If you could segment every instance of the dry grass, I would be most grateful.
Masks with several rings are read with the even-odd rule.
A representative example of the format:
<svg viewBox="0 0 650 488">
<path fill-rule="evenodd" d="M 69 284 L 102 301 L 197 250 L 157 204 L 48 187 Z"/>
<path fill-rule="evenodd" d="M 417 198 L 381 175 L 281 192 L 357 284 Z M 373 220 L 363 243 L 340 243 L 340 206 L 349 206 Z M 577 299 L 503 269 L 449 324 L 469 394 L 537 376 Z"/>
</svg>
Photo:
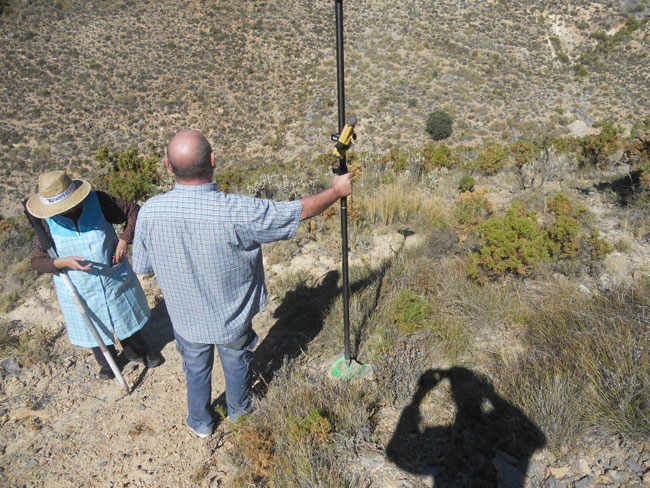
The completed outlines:
<svg viewBox="0 0 650 488">
<path fill-rule="evenodd" d="M 647 438 L 650 432 L 650 339 L 647 326 L 649 301 L 646 283 L 633 288 L 624 288 L 591 298 L 585 298 L 572 289 L 553 289 L 542 303 L 534 304 L 525 319 L 527 330 L 527 351 L 521 359 L 505 367 L 495 367 L 497 381 L 512 400 L 516 400 L 548 432 L 552 446 L 577 443 L 584 433 L 621 434 L 631 438 Z"/>
<path fill-rule="evenodd" d="M 430 228 L 443 215 L 441 202 L 431 194 L 431 192 L 414 183 L 406 178 L 400 178 L 395 182 L 382 185 L 370 195 L 359 196 L 361 212 L 370 223 L 390 225 L 399 224 L 416 224 L 420 227 Z"/>
<path fill-rule="evenodd" d="M 234 486 L 302 488 L 306 486 L 323 486 L 339 488 L 349 488 L 368 485 L 364 480 L 350 473 L 343 462 L 347 451 L 370 439 L 375 426 L 376 401 L 373 392 L 360 383 L 344 383 L 332 381 L 321 373 L 306 373 L 300 365 L 293 363 L 292 367 L 286 364 L 275 377 L 273 386 L 253 414 L 235 427 L 235 437 L 240 448 L 233 453 L 234 460 L 240 471 Z"/>
</svg>

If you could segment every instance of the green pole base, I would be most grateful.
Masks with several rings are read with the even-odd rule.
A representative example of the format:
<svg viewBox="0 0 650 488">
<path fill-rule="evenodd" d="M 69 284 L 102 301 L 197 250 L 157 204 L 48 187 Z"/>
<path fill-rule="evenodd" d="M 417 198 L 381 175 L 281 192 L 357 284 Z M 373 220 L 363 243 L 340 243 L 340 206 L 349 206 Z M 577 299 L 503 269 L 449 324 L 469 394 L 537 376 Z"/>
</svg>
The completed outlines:
<svg viewBox="0 0 650 488">
<path fill-rule="evenodd" d="M 339 355 L 327 362 L 327 370 L 328 374 L 331 378 L 348 380 L 361 377 L 366 378 L 372 376 L 372 366 L 365 364 L 361 364 L 351 358 L 349 365 L 344 355 Z"/>
</svg>

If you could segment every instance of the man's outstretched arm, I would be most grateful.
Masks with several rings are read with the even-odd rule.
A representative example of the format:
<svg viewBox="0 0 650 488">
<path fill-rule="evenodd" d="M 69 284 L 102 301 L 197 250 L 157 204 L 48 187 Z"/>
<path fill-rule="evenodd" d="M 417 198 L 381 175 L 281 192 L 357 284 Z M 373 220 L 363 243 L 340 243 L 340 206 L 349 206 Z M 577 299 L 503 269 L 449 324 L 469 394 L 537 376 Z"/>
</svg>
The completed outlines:
<svg viewBox="0 0 650 488">
<path fill-rule="evenodd" d="M 301 199 L 302 206 L 301 221 L 305 220 L 320 214 L 335 202 L 341 198 L 351 195 L 352 174 L 348 173 L 346 175 L 335 175 L 332 184 L 329 188 L 317 194 Z"/>
</svg>

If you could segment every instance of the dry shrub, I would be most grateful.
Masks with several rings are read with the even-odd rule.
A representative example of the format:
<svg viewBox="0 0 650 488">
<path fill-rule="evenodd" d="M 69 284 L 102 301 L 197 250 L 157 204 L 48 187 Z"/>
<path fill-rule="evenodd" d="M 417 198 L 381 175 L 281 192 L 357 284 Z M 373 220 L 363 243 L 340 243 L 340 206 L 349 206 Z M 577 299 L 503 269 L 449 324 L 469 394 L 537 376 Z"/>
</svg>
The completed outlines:
<svg viewBox="0 0 650 488">
<path fill-rule="evenodd" d="M 346 468 L 345 459 L 350 448 L 370 440 L 375 424 L 376 401 L 373 390 L 358 382 L 336 382 L 329 379 L 323 374 L 304 371 L 296 362 L 291 365 L 285 364 L 274 378 L 266 398 L 260 401 L 257 410 L 235 427 L 235 439 L 240 448 L 232 452 L 233 460 L 241 470 L 235 486 L 277 487 L 300 488 L 307 486 L 321 486 L 347 488 L 365 486 L 365 482 Z"/>
<path fill-rule="evenodd" d="M 39 329 L 31 331 L 23 331 L 19 321 L 13 321 L 10 323 L 4 322 L 0 323 L 0 357 L 15 356 L 24 366 L 28 366 L 39 363 L 51 361 L 55 359 L 54 348 L 55 334 Z"/>
</svg>

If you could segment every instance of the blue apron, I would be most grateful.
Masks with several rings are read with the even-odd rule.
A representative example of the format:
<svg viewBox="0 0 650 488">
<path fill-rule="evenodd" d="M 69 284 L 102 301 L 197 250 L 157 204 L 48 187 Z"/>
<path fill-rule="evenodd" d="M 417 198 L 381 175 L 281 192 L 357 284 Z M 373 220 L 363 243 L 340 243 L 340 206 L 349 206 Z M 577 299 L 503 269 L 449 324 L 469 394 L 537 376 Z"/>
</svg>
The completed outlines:
<svg viewBox="0 0 650 488">
<path fill-rule="evenodd" d="M 111 260 L 118 241 L 114 228 L 105 218 L 97 196 L 92 190 L 83 203 L 83 210 L 78 222 L 78 231 L 73 220 L 58 215 L 46 219 L 59 257 L 76 256 L 85 258 L 94 265 L 89 271 L 68 270 L 68 275 L 86 306 L 87 311 L 105 344 L 114 344 L 114 335 L 121 339 L 127 338 L 142 328 L 148 320 L 151 312 L 141 285 L 127 260 L 111 267 Z M 66 322 L 70 343 L 84 347 L 94 347 L 98 346 L 76 304 L 61 277 L 55 274 L 54 281 L 58 299 Z"/>
</svg>

